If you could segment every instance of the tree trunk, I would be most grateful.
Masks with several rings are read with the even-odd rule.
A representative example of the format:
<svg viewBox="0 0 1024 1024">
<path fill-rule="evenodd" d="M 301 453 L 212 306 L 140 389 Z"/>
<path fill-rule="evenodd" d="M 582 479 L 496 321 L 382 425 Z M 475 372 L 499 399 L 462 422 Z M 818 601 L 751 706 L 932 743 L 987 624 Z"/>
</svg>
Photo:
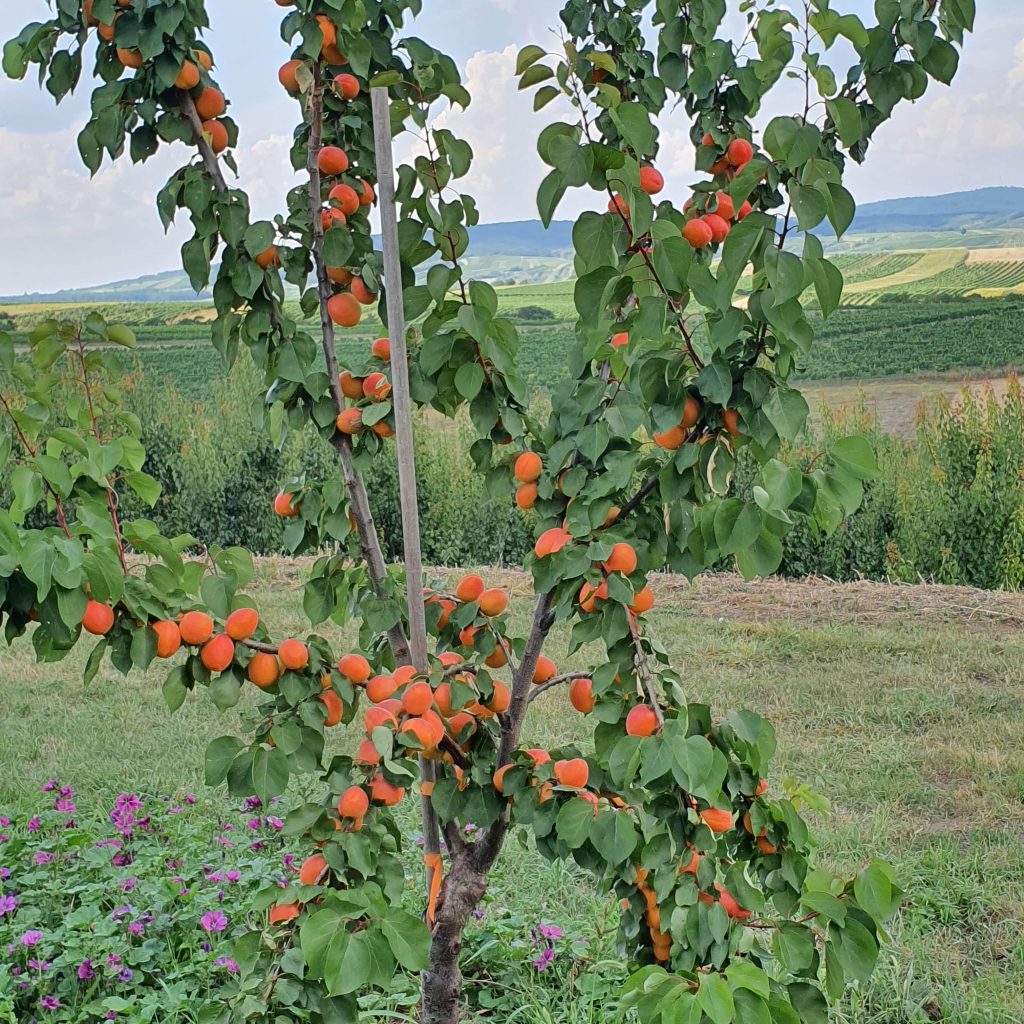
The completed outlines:
<svg viewBox="0 0 1024 1024">
<path fill-rule="evenodd" d="M 459 964 L 462 947 L 464 929 L 473 911 L 479 903 L 486 889 L 486 875 L 472 868 L 467 859 L 460 857 L 455 863 L 442 889 L 436 922 L 433 932 L 430 952 L 429 965 L 422 978 L 422 1005 L 421 1024 L 459 1024 L 459 1005 L 463 982 Z"/>
</svg>

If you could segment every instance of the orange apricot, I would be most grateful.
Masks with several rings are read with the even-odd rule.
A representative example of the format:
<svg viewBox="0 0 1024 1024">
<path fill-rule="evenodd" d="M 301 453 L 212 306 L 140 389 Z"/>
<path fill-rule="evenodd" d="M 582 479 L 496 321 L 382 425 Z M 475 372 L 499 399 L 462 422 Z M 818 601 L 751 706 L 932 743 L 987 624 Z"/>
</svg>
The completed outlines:
<svg viewBox="0 0 1024 1024">
<path fill-rule="evenodd" d="M 251 608 L 239 608 L 229 614 L 225 622 L 225 633 L 232 639 L 238 641 L 250 638 L 255 632 L 259 623 L 259 616 L 256 610 Z"/>
<path fill-rule="evenodd" d="M 536 684 L 542 684 L 554 678 L 557 674 L 557 669 L 555 664 L 551 659 L 541 654 L 538 658 L 533 676 L 533 682 Z"/>
<path fill-rule="evenodd" d="M 299 882 L 305 885 L 312 885 L 317 884 L 327 871 L 327 862 L 323 855 L 318 853 L 311 856 L 304 862 L 299 872 Z"/>
<path fill-rule="evenodd" d="M 354 327 L 360 322 L 362 314 L 361 307 L 351 293 L 343 292 L 334 295 L 328 300 L 327 307 L 330 318 L 336 325 L 344 327 Z"/>
<path fill-rule="evenodd" d="M 337 726 L 341 722 L 344 712 L 344 705 L 339 695 L 332 689 L 326 689 L 318 696 L 318 700 L 323 703 L 326 709 L 326 713 L 324 723 L 325 727 L 332 727 Z"/>
<path fill-rule="evenodd" d="M 102 636 L 107 634 L 114 625 L 115 615 L 112 607 L 90 599 L 87 603 L 85 612 L 82 621 L 82 626 L 85 631 L 93 635 Z"/>
<path fill-rule="evenodd" d="M 638 704 L 631 709 L 626 718 L 625 728 L 627 735 L 635 737 L 648 737 L 653 735 L 659 728 L 658 716 L 648 704 Z"/>
<path fill-rule="evenodd" d="M 527 483 L 535 482 L 540 477 L 543 470 L 543 463 L 541 458 L 536 452 L 524 452 L 517 459 L 514 465 L 514 475 L 520 482 Z"/>
<path fill-rule="evenodd" d="M 733 817 L 730 811 L 714 807 L 710 807 L 700 812 L 701 819 L 708 825 L 711 830 L 717 834 L 728 832 L 733 828 Z"/>
<path fill-rule="evenodd" d="M 355 435 L 363 431 L 362 413 L 359 408 L 351 407 L 343 410 L 339 414 L 336 421 L 336 425 L 339 432 L 350 435 Z"/>
<path fill-rule="evenodd" d="M 583 789 L 587 784 L 589 777 L 589 765 L 583 758 L 556 761 L 553 769 L 555 778 L 559 784 L 568 788 Z"/>
<path fill-rule="evenodd" d="M 488 617 L 495 617 L 502 614 L 508 607 L 509 600 L 508 595 L 504 590 L 494 588 L 483 591 L 478 600 L 481 613 Z"/>
<path fill-rule="evenodd" d="M 213 634 L 214 624 L 212 618 L 204 612 L 191 611 L 184 614 L 179 623 L 179 627 L 182 639 L 185 644 L 192 646 L 198 646 L 204 644 Z"/>
<path fill-rule="evenodd" d="M 454 593 L 459 600 L 465 602 L 473 602 L 478 600 L 484 592 L 486 588 L 485 582 L 481 576 L 477 574 L 466 574 L 459 582 L 456 586 Z"/>
<path fill-rule="evenodd" d="M 219 89 L 211 86 L 204 89 L 195 101 L 195 108 L 201 121 L 206 121 L 214 119 L 224 114 L 226 110 L 225 98 Z"/>
<path fill-rule="evenodd" d="M 231 638 L 225 634 L 216 634 L 203 645 L 200 652 L 200 659 L 207 669 L 213 672 L 223 672 L 233 663 L 235 652 L 235 645 Z"/>
<path fill-rule="evenodd" d="M 288 638 L 280 644 L 278 655 L 282 665 L 286 670 L 299 671 L 305 668 L 309 662 L 309 651 L 305 644 L 296 639 Z"/>
<path fill-rule="evenodd" d="M 340 795 L 337 807 L 339 815 L 342 819 L 360 819 L 368 812 L 370 802 L 365 790 L 358 786 L 351 786 Z"/>
<path fill-rule="evenodd" d="M 637 555 L 631 544 L 620 542 L 614 545 L 608 559 L 603 563 L 603 567 L 606 572 L 620 572 L 628 576 L 637 569 Z"/>
<path fill-rule="evenodd" d="M 255 685 L 261 689 L 267 689 L 276 684 L 280 677 L 280 664 L 274 655 L 264 652 L 257 652 L 248 663 L 247 670 L 247 678 Z"/>
<path fill-rule="evenodd" d="M 648 166 L 640 168 L 639 177 L 640 188 L 649 195 L 656 195 L 662 191 L 664 186 L 664 178 L 655 168 Z"/>
<path fill-rule="evenodd" d="M 581 713 L 588 714 L 593 711 L 596 704 L 596 698 L 594 694 L 592 681 L 588 678 L 577 678 L 572 681 L 569 688 L 569 696 L 570 702 L 575 709 Z"/>
<path fill-rule="evenodd" d="M 571 542 L 572 538 L 568 531 L 563 528 L 556 527 L 545 531 L 540 536 L 535 543 L 534 552 L 537 558 L 545 557 L 559 551 Z"/>
<path fill-rule="evenodd" d="M 370 677 L 371 669 L 368 660 L 360 654 L 353 653 L 342 656 L 338 664 L 339 672 L 355 684 L 364 683 Z"/>
<path fill-rule="evenodd" d="M 181 637 L 178 623 L 168 620 L 154 622 L 151 626 L 157 637 L 157 657 L 165 659 L 174 655 L 181 648 Z"/>
<path fill-rule="evenodd" d="M 682 229 L 683 238 L 695 249 L 703 248 L 712 243 L 713 233 L 711 227 L 699 218 L 687 222 Z"/>
<path fill-rule="evenodd" d="M 326 146 L 319 151 L 318 158 L 318 167 L 321 173 L 330 176 L 336 176 L 346 172 L 350 162 L 347 154 L 340 148 L 336 146 Z"/>
<path fill-rule="evenodd" d="M 300 503 L 294 499 L 297 497 L 282 491 L 275 496 L 274 503 L 274 513 L 280 517 L 289 518 L 298 516 L 300 512 Z"/>
</svg>

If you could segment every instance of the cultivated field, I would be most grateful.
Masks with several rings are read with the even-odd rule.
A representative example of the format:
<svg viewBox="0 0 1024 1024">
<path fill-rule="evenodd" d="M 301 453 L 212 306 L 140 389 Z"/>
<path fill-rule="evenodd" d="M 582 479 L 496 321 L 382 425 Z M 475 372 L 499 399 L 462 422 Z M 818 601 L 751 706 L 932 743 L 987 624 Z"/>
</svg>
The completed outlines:
<svg viewBox="0 0 1024 1024">
<path fill-rule="evenodd" d="M 778 729 L 781 756 L 773 787 L 788 773 L 832 798 L 832 815 L 816 824 L 825 860 L 846 869 L 873 855 L 893 862 L 908 896 L 882 968 L 868 993 L 855 994 L 836 1019 L 847 1024 L 1018 1024 L 1024 1017 L 1024 701 L 1024 597 L 953 588 L 772 582 L 746 585 L 729 576 L 688 583 L 663 577 L 654 585 L 660 601 L 651 622 L 683 673 L 690 697 L 724 708 L 747 705 L 768 715 Z M 238 714 L 218 715 L 203 696 L 193 697 L 175 717 L 164 710 L 158 673 L 123 679 L 106 666 L 88 690 L 79 681 L 85 649 L 60 666 L 35 664 L 26 645 L 3 655 L 0 679 L 0 813 L 29 806 L 42 782 L 57 775 L 78 789 L 79 814 L 102 813 L 119 791 L 204 793 L 201 768 L 206 740 L 238 728 Z M 608 909 L 584 877 L 511 844 L 491 892 L 488 914 L 506 907 L 530 920 L 545 917 L 569 929 L 605 922 Z M 302 629 L 298 572 L 290 562 L 267 560 L 261 564 L 256 594 L 274 631 Z M 548 748 L 584 737 L 585 727 L 559 691 L 538 702 L 527 732 Z M 514 594 L 526 595 L 525 577 L 507 574 Z M 555 637 L 549 652 L 560 662 L 565 637 Z M 613 955 L 606 930 L 599 953 Z M 548 1018 L 530 1015 L 526 1024 L 539 1024 Z"/>
</svg>

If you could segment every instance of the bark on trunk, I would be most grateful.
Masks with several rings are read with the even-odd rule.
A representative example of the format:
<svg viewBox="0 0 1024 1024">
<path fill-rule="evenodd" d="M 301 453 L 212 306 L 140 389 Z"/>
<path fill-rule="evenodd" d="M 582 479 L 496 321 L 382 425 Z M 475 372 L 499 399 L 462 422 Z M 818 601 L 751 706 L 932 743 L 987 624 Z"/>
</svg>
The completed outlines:
<svg viewBox="0 0 1024 1024">
<path fill-rule="evenodd" d="M 422 1007 L 421 1024 L 459 1024 L 459 1006 L 463 980 L 459 964 L 465 927 L 471 914 L 482 898 L 486 889 L 486 876 L 472 868 L 466 859 L 458 858 L 443 886 L 431 944 L 429 964 L 422 977 Z"/>
</svg>

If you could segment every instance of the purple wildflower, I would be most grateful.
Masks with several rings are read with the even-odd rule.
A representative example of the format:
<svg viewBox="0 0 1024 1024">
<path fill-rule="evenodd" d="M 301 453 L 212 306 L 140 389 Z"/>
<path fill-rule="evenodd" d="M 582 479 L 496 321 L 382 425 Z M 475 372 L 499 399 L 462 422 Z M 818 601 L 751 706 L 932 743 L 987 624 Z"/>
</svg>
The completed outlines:
<svg viewBox="0 0 1024 1024">
<path fill-rule="evenodd" d="M 51 964 L 44 959 L 30 958 L 27 962 L 27 966 L 32 970 L 44 973 L 49 970 Z"/>
<path fill-rule="evenodd" d="M 540 934 L 546 939 L 551 940 L 556 940 L 564 938 L 564 931 L 559 927 L 554 925 L 542 924 L 539 927 Z"/>
<path fill-rule="evenodd" d="M 50 863 L 56 858 L 56 854 L 48 851 L 37 851 L 34 855 L 33 859 L 36 864 L 42 866 Z"/>
<path fill-rule="evenodd" d="M 134 911 L 134 907 L 131 905 L 125 905 L 115 909 L 111 915 L 111 920 L 116 922 L 127 916 L 131 915 Z"/>
<path fill-rule="evenodd" d="M 60 785 L 59 780 L 50 780 L 43 785 L 40 792 L 47 793 L 56 790 Z"/>
<path fill-rule="evenodd" d="M 67 798 L 58 798 L 54 804 L 54 809 L 59 812 L 68 814 L 76 812 L 76 804 L 71 800 Z"/>
<path fill-rule="evenodd" d="M 131 876 L 130 878 L 122 880 L 118 883 L 123 892 L 128 892 L 135 888 L 138 881 L 137 877 Z"/>
<path fill-rule="evenodd" d="M 539 972 L 544 972 L 554 959 L 555 954 L 553 949 L 549 947 L 544 949 L 540 956 L 532 962 L 532 967 Z"/>
<path fill-rule="evenodd" d="M 201 927 L 207 932 L 222 932 L 228 927 L 228 919 L 221 911 L 209 911 L 202 916 L 200 923 Z"/>
<path fill-rule="evenodd" d="M 222 968 L 231 974 L 237 974 L 240 970 L 239 964 L 232 957 L 220 957 L 214 960 L 214 966 Z"/>
<path fill-rule="evenodd" d="M 0 867 L 0 880 L 8 880 L 11 876 L 11 870 L 6 867 Z"/>
<path fill-rule="evenodd" d="M 95 970 L 91 959 L 87 958 L 79 965 L 77 972 L 77 977 L 83 981 L 92 980 L 95 976 Z"/>
<path fill-rule="evenodd" d="M 145 924 L 140 920 L 129 923 L 127 930 L 133 935 L 140 937 L 145 935 Z"/>
<path fill-rule="evenodd" d="M 132 981 L 133 973 L 130 968 L 125 967 L 123 970 L 118 973 L 117 977 L 121 982 L 126 983 Z"/>
<path fill-rule="evenodd" d="M 8 913 L 12 913 L 16 910 L 18 903 L 16 897 L 12 894 L 0 895 L 0 917 Z"/>
<path fill-rule="evenodd" d="M 42 941 L 43 936 L 41 932 L 36 930 L 29 930 L 22 934 L 20 941 L 23 947 L 30 948 Z"/>
<path fill-rule="evenodd" d="M 241 878 L 241 873 L 237 870 L 229 870 L 225 876 L 226 880 L 230 883 L 238 883 Z"/>
<path fill-rule="evenodd" d="M 40 1005 L 44 1010 L 51 1011 L 58 1010 L 61 1006 L 60 999 L 56 996 L 52 995 L 48 995 L 41 998 Z"/>
<path fill-rule="evenodd" d="M 26 826 L 27 831 L 32 832 L 36 832 L 41 826 L 41 818 L 37 815 L 30 819 Z"/>
<path fill-rule="evenodd" d="M 190 794 L 186 794 L 185 799 L 186 803 L 190 805 L 196 805 L 197 799 L 194 795 Z"/>
</svg>

